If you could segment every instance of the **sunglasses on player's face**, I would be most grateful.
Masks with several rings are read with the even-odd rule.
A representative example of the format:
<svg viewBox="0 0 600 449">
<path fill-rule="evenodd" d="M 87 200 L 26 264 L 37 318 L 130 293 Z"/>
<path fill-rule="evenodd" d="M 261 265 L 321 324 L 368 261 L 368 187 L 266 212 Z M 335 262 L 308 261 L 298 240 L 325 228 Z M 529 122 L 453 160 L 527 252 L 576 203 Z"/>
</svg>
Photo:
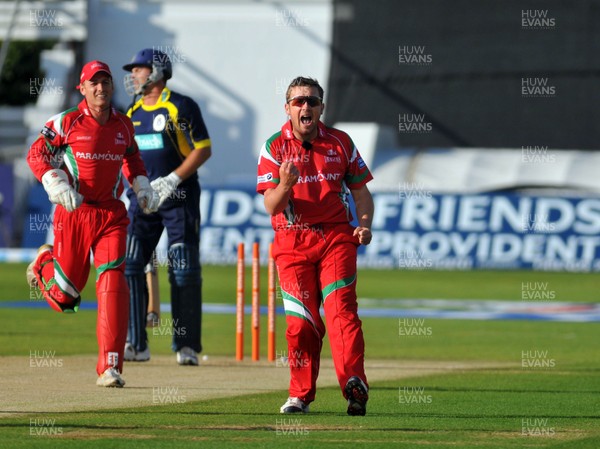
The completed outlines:
<svg viewBox="0 0 600 449">
<path fill-rule="evenodd" d="M 321 105 L 322 101 L 322 98 L 315 96 L 295 96 L 286 101 L 293 106 L 302 107 L 306 102 L 311 107 L 315 107 Z"/>
</svg>

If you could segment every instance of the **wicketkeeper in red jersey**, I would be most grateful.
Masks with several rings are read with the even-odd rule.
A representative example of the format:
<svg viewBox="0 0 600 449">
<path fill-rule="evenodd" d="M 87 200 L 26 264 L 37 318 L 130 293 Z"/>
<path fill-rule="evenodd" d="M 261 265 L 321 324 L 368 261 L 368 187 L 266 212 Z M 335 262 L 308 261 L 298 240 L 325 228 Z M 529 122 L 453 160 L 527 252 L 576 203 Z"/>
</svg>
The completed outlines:
<svg viewBox="0 0 600 449">
<path fill-rule="evenodd" d="M 265 209 L 271 216 L 275 234 L 273 254 L 277 265 L 287 324 L 288 359 L 291 376 L 288 401 L 281 407 L 281 413 L 308 412 L 309 405 L 314 399 L 325 327 L 318 309 L 323 305 L 337 378 L 348 405 L 347 414 L 365 416 L 368 397 L 368 385 L 364 369 L 364 341 L 357 309 L 356 282 L 357 275 L 356 262 L 358 245 L 369 244 L 372 236 L 370 230 L 374 208 L 372 197 L 366 185 L 372 176 L 349 136 L 340 130 L 327 127 L 319 120 L 324 108 L 322 87 L 314 79 L 299 77 L 292 81 L 287 90 L 285 110 L 290 120 L 262 146 L 258 164 L 257 192 L 264 194 Z M 350 193 L 355 201 L 358 227 L 351 227 L 352 216 L 348 201 Z"/>
<path fill-rule="evenodd" d="M 134 130 L 129 118 L 112 107 L 113 81 L 109 66 L 99 61 L 92 61 L 83 66 L 78 87 L 84 98 L 77 107 L 65 111 L 50 118 L 29 150 L 27 161 L 36 178 L 41 181 L 52 203 L 56 204 L 54 215 L 54 245 L 43 245 L 27 271 L 28 282 L 33 287 L 38 287 L 51 307 L 60 312 L 77 312 L 81 300 L 80 293 L 87 281 L 90 268 L 90 251 L 97 271 L 96 284 L 98 306 L 97 333 L 99 352 L 96 370 L 99 376 L 96 385 L 108 387 L 122 387 L 125 383 L 121 377 L 129 311 L 129 290 L 124 274 L 126 235 L 128 220 L 125 206 L 119 198 L 123 190 L 122 171 L 133 186 L 139 202 L 151 213 L 157 209 L 158 197 L 150 186 L 134 137 Z"/>
</svg>

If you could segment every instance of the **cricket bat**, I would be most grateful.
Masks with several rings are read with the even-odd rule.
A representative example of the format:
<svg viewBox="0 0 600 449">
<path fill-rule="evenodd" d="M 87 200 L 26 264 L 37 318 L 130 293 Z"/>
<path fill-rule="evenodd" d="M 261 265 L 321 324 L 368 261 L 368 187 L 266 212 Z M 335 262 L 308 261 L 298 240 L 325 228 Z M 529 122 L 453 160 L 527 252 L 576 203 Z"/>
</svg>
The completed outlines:
<svg viewBox="0 0 600 449">
<path fill-rule="evenodd" d="M 156 327 L 160 325 L 160 303 L 159 284 L 157 271 L 156 256 L 154 252 L 150 262 L 146 268 L 146 278 L 148 294 L 148 299 L 147 320 L 146 327 Z"/>
</svg>

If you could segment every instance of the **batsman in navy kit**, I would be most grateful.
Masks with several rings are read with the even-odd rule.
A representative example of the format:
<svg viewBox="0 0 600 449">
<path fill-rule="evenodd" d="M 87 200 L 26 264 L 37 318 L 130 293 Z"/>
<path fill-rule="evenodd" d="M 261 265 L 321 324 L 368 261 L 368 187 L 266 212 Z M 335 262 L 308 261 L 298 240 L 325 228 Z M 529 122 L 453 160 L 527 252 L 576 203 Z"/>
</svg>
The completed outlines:
<svg viewBox="0 0 600 449">
<path fill-rule="evenodd" d="M 147 318 L 148 294 L 144 269 L 150 260 L 165 227 L 167 231 L 168 243 L 168 271 L 171 293 L 173 349 L 177 354 L 177 362 L 181 365 L 198 365 L 198 353 L 202 351 L 201 334 L 202 285 L 199 246 L 200 213 L 199 209 L 200 189 L 197 170 L 211 155 L 211 142 L 198 105 L 190 98 L 172 91 L 165 85 L 172 76 L 172 62 L 166 53 L 150 48 L 139 51 L 123 69 L 130 72 L 125 78 L 126 91 L 135 98 L 127 113 L 134 125 L 136 139 L 153 188 L 160 195 L 159 210 L 152 214 L 144 214 L 131 190 L 127 193 L 130 201 L 128 234 L 125 272 L 130 291 L 130 318 L 124 358 L 128 361 L 145 361 L 150 359 L 146 330 Z"/>
</svg>

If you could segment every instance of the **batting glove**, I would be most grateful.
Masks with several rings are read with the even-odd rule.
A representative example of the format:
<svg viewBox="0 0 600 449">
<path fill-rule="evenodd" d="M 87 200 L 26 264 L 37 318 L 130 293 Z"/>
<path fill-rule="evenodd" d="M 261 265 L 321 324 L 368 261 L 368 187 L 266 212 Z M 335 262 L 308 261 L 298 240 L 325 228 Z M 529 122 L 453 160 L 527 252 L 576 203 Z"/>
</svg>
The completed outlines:
<svg viewBox="0 0 600 449">
<path fill-rule="evenodd" d="M 174 193 L 182 180 L 175 172 L 171 172 L 170 174 L 164 177 L 160 177 L 152 181 L 151 184 L 152 188 L 157 192 L 160 198 L 159 206 L 163 204 L 165 200 Z"/>
<path fill-rule="evenodd" d="M 157 211 L 159 206 L 159 198 L 157 194 L 151 186 L 147 177 L 145 176 L 137 176 L 133 181 L 132 187 L 136 195 L 138 203 L 143 210 L 144 213 L 149 214 Z"/>
<path fill-rule="evenodd" d="M 42 183 L 44 188 L 48 195 L 50 201 L 55 204 L 60 204 L 69 212 L 73 211 L 83 203 L 83 196 L 74 190 L 72 186 L 69 183 L 68 176 L 63 170 L 57 169 L 51 169 L 42 176 Z"/>
</svg>

